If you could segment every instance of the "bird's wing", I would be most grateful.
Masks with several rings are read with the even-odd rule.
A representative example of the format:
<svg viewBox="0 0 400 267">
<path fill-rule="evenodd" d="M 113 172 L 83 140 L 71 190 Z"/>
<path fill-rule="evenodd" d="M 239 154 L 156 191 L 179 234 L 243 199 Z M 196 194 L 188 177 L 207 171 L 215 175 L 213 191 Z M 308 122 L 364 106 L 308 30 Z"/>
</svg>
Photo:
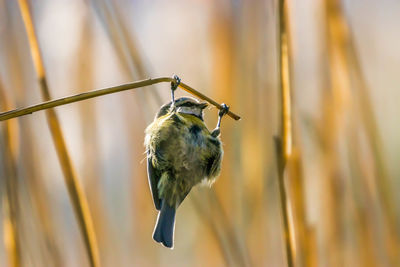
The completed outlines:
<svg viewBox="0 0 400 267">
<path fill-rule="evenodd" d="M 158 189 L 158 185 L 160 178 L 159 174 L 152 164 L 152 158 L 148 153 L 147 162 L 147 167 L 148 179 L 151 192 L 156 209 L 159 210 L 161 209 L 161 200 L 159 197 Z"/>
<path fill-rule="evenodd" d="M 213 180 L 219 175 L 221 168 L 221 163 L 223 154 L 222 149 L 218 149 L 213 151 L 215 152 L 207 159 L 206 172 L 207 176 L 209 180 Z M 212 139 L 213 141 L 213 145 L 218 146 L 220 146 L 220 141 L 217 139 Z"/>
</svg>

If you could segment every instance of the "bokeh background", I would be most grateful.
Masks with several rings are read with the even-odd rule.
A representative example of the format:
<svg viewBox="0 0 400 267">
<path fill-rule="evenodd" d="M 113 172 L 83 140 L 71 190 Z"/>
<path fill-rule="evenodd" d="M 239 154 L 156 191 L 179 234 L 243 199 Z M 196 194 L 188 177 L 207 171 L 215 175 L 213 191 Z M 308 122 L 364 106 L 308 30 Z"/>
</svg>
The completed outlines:
<svg viewBox="0 0 400 267">
<path fill-rule="evenodd" d="M 278 1 L 124 0 L 35 0 L 29 2 L 51 94 L 55 98 L 152 77 L 179 75 L 184 82 L 221 103 L 225 102 L 243 118 L 237 122 L 226 116 L 221 124 L 225 154 L 221 176 L 211 189 L 202 187 L 195 188 L 178 210 L 173 251 L 152 241 L 152 233 L 157 214 L 147 184 L 146 165 L 143 142 L 145 129 L 162 103 L 169 101 L 170 93 L 168 83 L 101 97 L 56 108 L 74 168 L 87 197 L 94 224 L 102 266 L 286 266 L 287 262 L 278 179 L 277 154 L 273 138 L 281 134 Z M 400 230 L 400 198 L 397 192 L 400 185 L 400 74 L 400 2 L 396 0 L 312 0 L 288 1 L 288 11 L 293 148 L 284 173 L 296 266 L 399 266 Z M 88 266 L 89 262 L 46 120 L 44 111 L 1 123 L 0 184 L 1 199 L 0 266 Z M 4 111 L 39 103 L 42 99 L 18 2 L 10 0 L 0 0 L 0 109 Z M 217 109 L 211 107 L 205 114 L 207 126 L 213 130 L 217 119 Z M 177 95 L 188 95 L 179 89 Z"/>
</svg>

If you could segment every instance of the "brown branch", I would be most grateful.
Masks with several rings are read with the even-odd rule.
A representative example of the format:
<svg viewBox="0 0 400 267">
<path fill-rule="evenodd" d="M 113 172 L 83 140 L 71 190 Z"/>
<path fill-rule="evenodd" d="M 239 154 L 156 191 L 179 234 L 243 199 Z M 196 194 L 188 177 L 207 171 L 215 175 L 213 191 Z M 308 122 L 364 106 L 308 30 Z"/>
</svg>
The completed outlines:
<svg viewBox="0 0 400 267">
<path fill-rule="evenodd" d="M 160 78 L 148 79 L 139 81 L 102 89 L 95 90 L 70 96 L 51 100 L 27 107 L 0 113 L 0 121 L 8 120 L 9 119 L 22 116 L 36 112 L 42 110 L 44 110 L 59 106 L 84 100 L 100 96 L 114 93 L 137 88 L 159 83 L 164 82 L 174 82 L 175 80 L 169 77 L 158 77 Z M 212 99 L 201 93 L 196 90 L 188 85 L 181 82 L 179 85 L 182 89 L 201 99 L 205 100 L 219 109 L 223 107 Z M 226 114 L 236 120 L 240 120 L 242 117 L 230 111 Z"/>
</svg>

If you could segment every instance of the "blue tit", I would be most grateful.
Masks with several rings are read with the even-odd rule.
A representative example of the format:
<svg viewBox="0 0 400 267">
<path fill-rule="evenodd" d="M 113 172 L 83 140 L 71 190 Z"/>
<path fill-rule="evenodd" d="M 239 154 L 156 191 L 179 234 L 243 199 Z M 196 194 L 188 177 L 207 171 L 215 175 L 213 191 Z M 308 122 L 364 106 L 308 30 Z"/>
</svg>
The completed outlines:
<svg viewBox="0 0 400 267">
<path fill-rule="evenodd" d="M 159 212 L 153 235 L 154 240 L 169 248 L 173 248 L 173 241 L 176 210 L 194 186 L 202 182 L 211 185 L 219 174 L 221 169 L 221 163 L 223 152 L 219 136 L 220 132 L 219 128 L 222 116 L 228 111 L 220 112 L 217 128 L 210 133 L 203 120 L 203 110 L 207 107 L 207 103 L 201 103 L 195 99 L 187 97 L 183 97 L 162 106 L 156 115 L 154 121 L 146 128 L 145 144 L 147 155 L 147 165 L 148 179 L 155 207 Z"/>
</svg>

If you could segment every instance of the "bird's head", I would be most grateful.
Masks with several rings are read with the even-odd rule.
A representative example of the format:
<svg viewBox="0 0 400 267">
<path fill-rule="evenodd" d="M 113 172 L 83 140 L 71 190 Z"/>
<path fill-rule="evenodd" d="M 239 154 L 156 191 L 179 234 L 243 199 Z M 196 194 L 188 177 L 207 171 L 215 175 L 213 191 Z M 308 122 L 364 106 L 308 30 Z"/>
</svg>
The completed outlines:
<svg viewBox="0 0 400 267">
<path fill-rule="evenodd" d="M 185 114 L 189 114 L 197 117 L 203 120 L 203 111 L 208 105 L 208 104 L 204 102 L 200 102 L 197 100 L 193 98 L 189 97 L 182 97 L 175 100 L 175 108 L 176 112 Z M 170 102 L 162 106 L 157 114 L 157 118 L 166 114 L 170 111 L 172 102 Z"/>
</svg>

